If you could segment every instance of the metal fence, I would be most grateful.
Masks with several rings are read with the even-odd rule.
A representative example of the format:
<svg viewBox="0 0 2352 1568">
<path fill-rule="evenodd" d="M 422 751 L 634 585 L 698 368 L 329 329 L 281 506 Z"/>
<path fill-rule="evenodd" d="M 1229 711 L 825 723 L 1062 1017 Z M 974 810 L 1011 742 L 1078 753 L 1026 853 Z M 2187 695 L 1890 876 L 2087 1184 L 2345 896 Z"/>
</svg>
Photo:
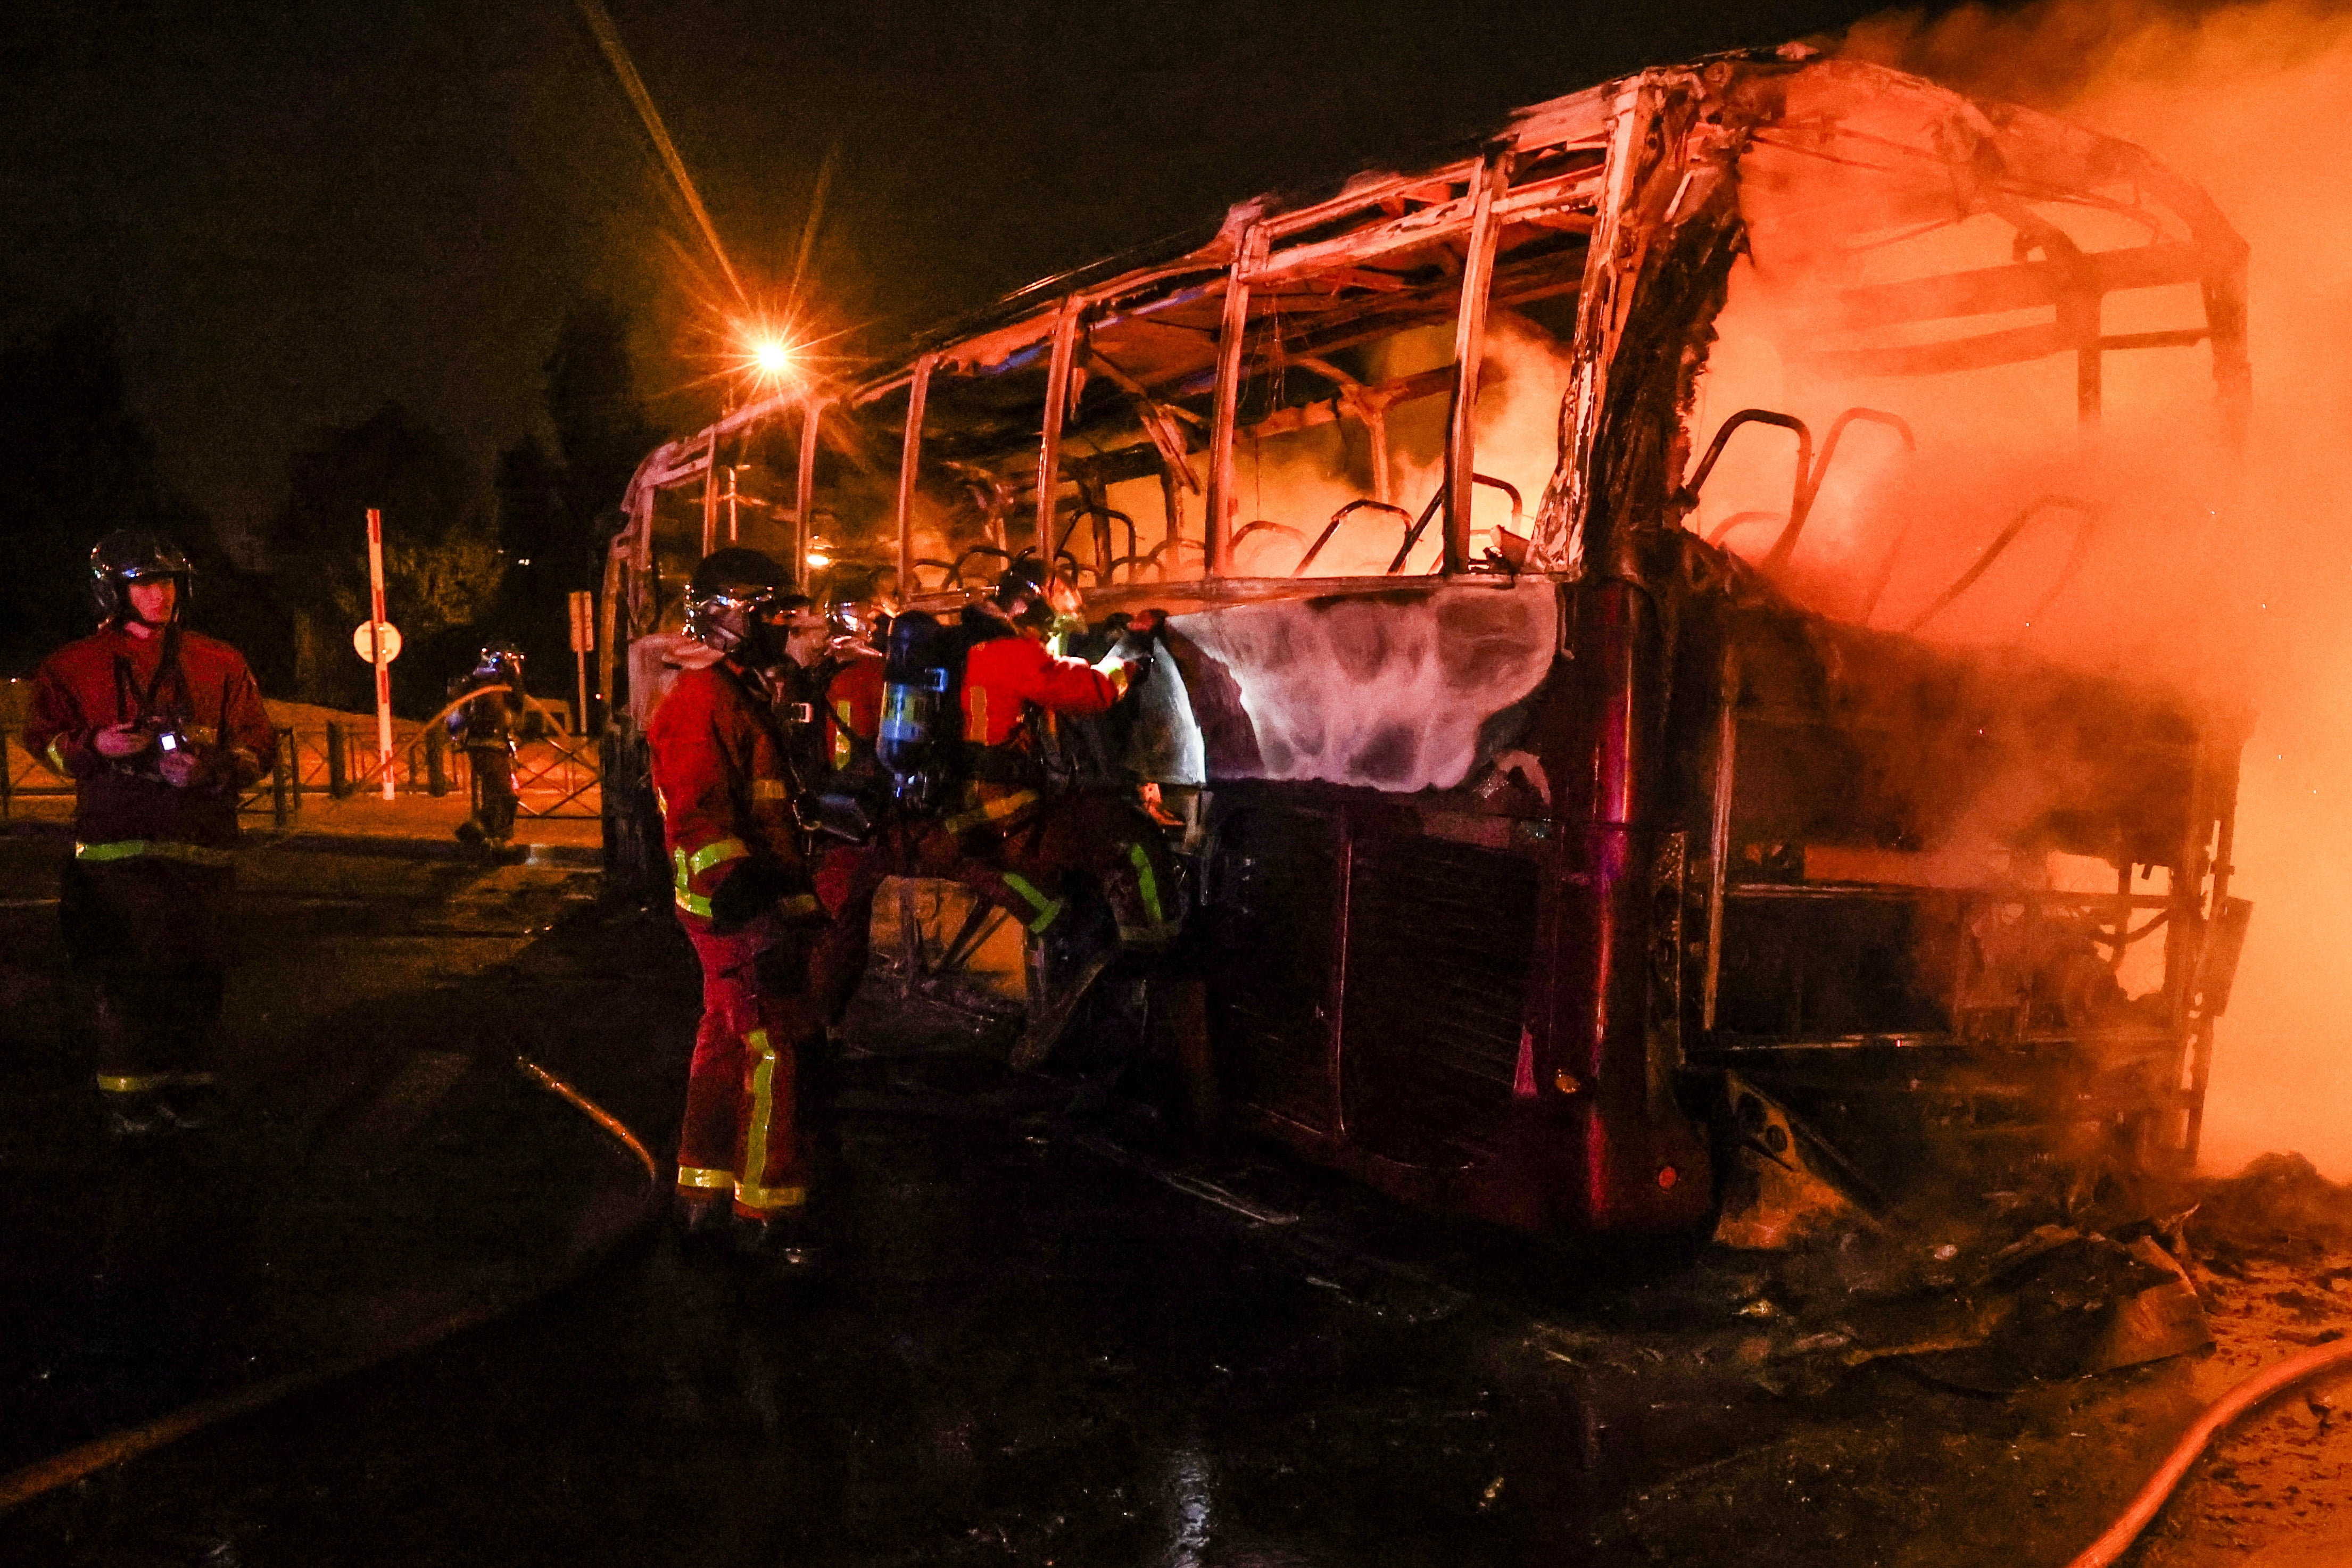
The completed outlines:
<svg viewBox="0 0 2352 1568">
<path fill-rule="evenodd" d="M 340 799 L 380 789 L 387 760 L 403 792 L 439 797 L 471 793 L 471 771 L 464 748 L 452 746 L 443 727 L 409 725 L 395 730 L 394 749 L 388 760 L 378 753 L 373 725 L 330 723 L 317 727 L 279 727 L 275 732 L 273 773 L 240 799 L 240 812 L 270 815 L 278 825 L 287 825 L 310 795 Z M 602 777 L 594 744 L 555 730 L 519 743 L 514 772 L 520 817 L 542 820 L 595 820 L 600 816 Z M 72 797 L 75 785 L 24 747 L 21 730 L 0 724 L 0 822 L 7 820 L 22 800 Z"/>
</svg>

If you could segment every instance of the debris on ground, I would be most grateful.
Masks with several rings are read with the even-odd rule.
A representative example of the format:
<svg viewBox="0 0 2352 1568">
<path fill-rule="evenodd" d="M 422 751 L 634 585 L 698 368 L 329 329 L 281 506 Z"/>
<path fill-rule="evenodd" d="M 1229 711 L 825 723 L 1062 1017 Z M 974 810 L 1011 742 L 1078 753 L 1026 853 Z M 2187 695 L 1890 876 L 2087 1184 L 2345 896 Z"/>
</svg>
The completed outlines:
<svg viewBox="0 0 2352 1568">
<path fill-rule="evenodd" d="M 2237 1176 L 2208 1183 L 2189 1228 L 2191 1245 L 2221 1272 L 2228 1273 L 2239 1260 L 2251 1256 L 2305 1260 L 2327 1251 L 2352 1249 L 2352 1185 L 2329 1182 L 2303 1155 L 2267 1154 L 2248 1164 Z"/>
</svg>

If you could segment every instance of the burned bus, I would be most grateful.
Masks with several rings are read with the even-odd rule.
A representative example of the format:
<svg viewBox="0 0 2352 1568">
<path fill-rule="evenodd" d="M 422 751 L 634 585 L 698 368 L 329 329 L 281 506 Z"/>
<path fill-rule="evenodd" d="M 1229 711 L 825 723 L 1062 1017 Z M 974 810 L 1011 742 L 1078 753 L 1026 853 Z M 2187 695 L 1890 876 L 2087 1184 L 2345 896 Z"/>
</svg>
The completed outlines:
<svg viewBox="0 0 2352 1568">
<path fill-rule="evenodd" d="M 1528 109 L 1423 167 L 1240 203 L 1212 230 L 1052 279 L 925 340 L 881 374 L 752 404 L 648 457 L 630 491 L 603 609 L 638 716 L 657 694 L 687 572 L 719 544 L 751 542 L 795 561 L 868 551 L 910 605 L 950 607 L 1032 549 L 1079 581 L 1091 613 L 1162 608 L 1165 655 L 1124 738 L 1124 765 L 1181 817 L 1202 1088 L 1238 1124 L 1412 1202 L 1541 1232 L 1618 1235 L 1696 1230 L 1765 1245 L 1803 1225 L 1811 1193 L 1892 1197 L 1928 1166 L 1985 1178 L 2052 1159 L 2176 1168 L 2194 1159 L 2212 1041 L 2247 916 L 2227 884 L 2242 712 L 2196 682 L 2039 642 L 2015 626 L 2063 612 L 2099 510 L 2015 452 L 2063 449 L 2168 377 L 2201 389 L 2179 435 L 2226 450 L 2247 394 L 2242 243 L 2203 193 L 2129 144 L 1874 66 L 1786 50 L 1654 69 Z M 1908 487 L 1886 477 L 1934 461 L 1947 478 Z"/>
</svg>

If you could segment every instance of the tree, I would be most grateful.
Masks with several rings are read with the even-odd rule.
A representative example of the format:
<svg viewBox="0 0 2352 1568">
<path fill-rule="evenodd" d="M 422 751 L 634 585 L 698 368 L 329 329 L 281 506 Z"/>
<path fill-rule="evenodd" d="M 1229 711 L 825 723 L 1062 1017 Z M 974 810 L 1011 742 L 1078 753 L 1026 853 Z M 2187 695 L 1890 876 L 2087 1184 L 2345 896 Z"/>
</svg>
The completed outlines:
<svg viewBox="0 0 2352 1568">
<path fill-rule="evenodd" d="M 628 345 L 627 313 L 606 298 L 592 295 L 577 299 L 567 312 L 545 362 L 545 407 L 556 443 L 551 455 L 535 434 L 527 434 L 499 455 L 496 486 L 499 529 L 511 565 L 498 620 L 529 653 L 537 676 L 543 695 L 565 689 L 560 674 L 570 665 L 565 599 L 569 592 L 601 589 L 604 558 L 627 482 L 645 455 L 663 438 L 637 400 Z"/>
<path fill-rule="evenodd" d="M 638 401 L 627 343 L 630 321 L 623 308 L 603 296 L 588 295 L 573 302 L 560 329 L 555 346 L 545 363 L 547 407 L 563 468 L 560 485 L 573 566 L 594 571 L 595 528 L 600 518 L 618 507 L 625 486 L 638 464 L 662 437 Z"/>
<path fill-rule="evenodd" d="M 364 665 L 345 651 L 347 630 L 366 621 L 369 601 L 364 518 L 371 507 L 383 512 L 387 608 L 411 650 L 394 666 L 396 699 L 404 711 L 429 712 L 440 705 L 448 636 L 480 622 L 499 593 L 506 571 L 494 521 L 474 470 L 441 434 L 393 402 L 356 425 L 321 429 L 289 462 L 289 496 L 267 535 L 274 567 L 299 621 L 297 688 L 305 700 L 359 709 L 373 706 L 371 679 Z"/>
<path fill-rule="evenodd" d="M 198 568 L 198 584 L 190 611 L 191 623 L 226 636 L 244 649 L 268 689 L 277 689 L 289 645 L 285 620 L 261 578 L 236 569 L 203 512 L 163 478 L 152 433 L 129 403 L 126 376 L 115 326 L 104 316 L 84 312 L 0 350 L 0 673 L 24 674 L 51 649 L 90 630 L 94 620 L 88 592 L 87 555 L 97 538 L 117 528 L 150 528 L 171 535 Z"/>
</svg>

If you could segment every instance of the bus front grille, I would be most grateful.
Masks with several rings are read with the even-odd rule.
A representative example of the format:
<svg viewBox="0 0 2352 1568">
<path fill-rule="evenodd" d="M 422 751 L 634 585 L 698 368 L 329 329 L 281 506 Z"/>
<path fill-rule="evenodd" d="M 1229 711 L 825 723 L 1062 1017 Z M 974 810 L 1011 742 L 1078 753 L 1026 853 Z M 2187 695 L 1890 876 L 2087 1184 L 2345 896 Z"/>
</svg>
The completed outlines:
<svg viewBox="0 0 2352 1568">
<path fill-rule="evenodd" d="M 1341 1078 L 1349 1136 L 1376 1153 L 1418 1165 L 1458 1166 L 1493 1150 L 1509 1099 L 1517 1063 L 1525 995 L 1533 964 L 1538 892 L 1538 868 L 1522 857 L 1430 838 L 1367 836 L 1355 841 L 1349 875 Z"/>
</svg>

